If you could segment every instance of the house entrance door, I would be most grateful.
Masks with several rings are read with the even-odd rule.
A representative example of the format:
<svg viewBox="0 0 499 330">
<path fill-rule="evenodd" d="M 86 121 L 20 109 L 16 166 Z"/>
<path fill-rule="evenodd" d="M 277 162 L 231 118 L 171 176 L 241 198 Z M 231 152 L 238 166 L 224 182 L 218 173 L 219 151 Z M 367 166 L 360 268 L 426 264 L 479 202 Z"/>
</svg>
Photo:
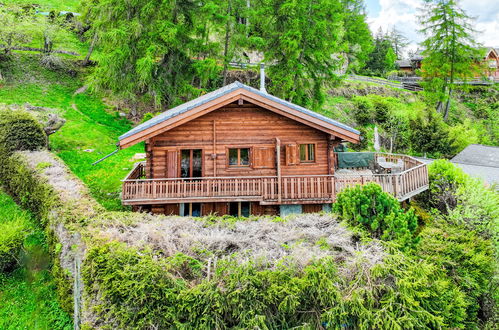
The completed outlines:
<svg viewBox="0 0 499 330">
<path fill-rule="evenodd" d="M 202 177 L 202 149 L 189 149 L 187 150 L 181 150 L 180 173 L 180 177 L 185 178 L 193 178 Z"/>
</svg>

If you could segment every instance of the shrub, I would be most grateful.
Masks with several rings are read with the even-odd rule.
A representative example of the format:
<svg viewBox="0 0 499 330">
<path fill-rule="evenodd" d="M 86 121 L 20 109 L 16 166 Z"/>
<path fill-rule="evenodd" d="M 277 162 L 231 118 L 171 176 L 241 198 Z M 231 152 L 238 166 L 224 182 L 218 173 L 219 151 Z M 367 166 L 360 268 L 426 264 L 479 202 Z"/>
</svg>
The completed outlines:
<svg viewBox="0 0 499 330">
<path fill-rule="evenodd" d="M 383 192 L 380 186 L 374 183 L 369 183 L 363 186 L 359 185 L 345 189 L 339 193 L 333 207 L 335 212 L 344 220 L 353 226 L 358 226 L 367 230 L 371 233 L 373 237 L 385 240 L 398 240 L 403 246 L 410 245 L 413 240 L 413 234 L 417 227 L 417 218 L 412 208 L 407 211 L 402 209 L 397 199 L 387 193 Z"/>
<path fill-rule="evenodd" d="M 447 274 L 466 296 L 466 328 L 476 328 L 480 319 L 487 321 L 493 318 L 496 305 L 492 296 L 498 283 L 493 277 L 495 261 L 492 242 L 481 237 L 474 231 L 462 226 L 449 225 L 442 220 L 424 228 L 420 234 L 421 240 L 417 247 L 416 254 L 435 265 L 440 269 L 444 269 Z"/>
<path fill-rule="evenodd" d="M 456 193 L 458 186 L 463 185 L 466 180 L 465 173 L 448 161 L 441 159 L 442 160 L 437 160 L 431 163 L 428 168 L 429 180 L 429 188 L 426 201 L 429 202 L 429 206 L 437 209 L 441 212 L 446 213 L 450 209 L 454 208 L 457 204 L 457 200 Z"/>
<path fill-rule="evenodd" d="M 211 264 L 210 278 L 204 272 L 209 266 L 183 254 L 163 258 L 151 251 L 128 248 L 122 244 L 110 243 L 91 248 L 84 262 L 83 272 L 88 301 L 92 303 L 95 317 L 88 326 L 104 325 L 111 328 L 139 329 L 144 328 L 255 329 L 319 328 L 388 329 L 461 327 L 466 305 L 464 296 L 442 270 L 428 262 L 396 252 L 382 263 L 370 268 L 359 268 L 346 275 L 339 270 L 343 265 L 334 259 L 327 257 L 315 261 L 302 269 L 287 260 L 271 268 L 262 260 L 249 260 L 243 263 L 237 262 L 229 256 Z"/>
<path fill-rule="evenodd" d="M 411 134 L 410 139 L 412 142 L 411 149 L 419 153 L 425 153 L 437 157 L 443 155 L 450 155 L 452 152 L 451 144 L 448 127 L 443 120 L 440 114 L 436 113 L 435 109 L 427 109 L 426 111 L 418 115 L 418 117 L 410 121 L 409 125 Z"/>
<path fill-rule="evenodd" d="M 27 223 L 24 218 L 19 218 L 12 221 L 0 222 L 0 272 L 9 271 L 13 269 L 18 260 L 26 234 Z"/>
<path fill-rule="evenodd" d="M 444 218 L 450 223 L 467 226 L 470 229 L 475 230 L 483 236 L 487 238 L 492 236 L 497 246 L 499 241 L 499 194 L 491 189 L 486 188 L 480 180 L 472 178 L 467 175 L 458 167 L 446 160 L 438 160 L 429 165 L 429 179 L 430 187 L 429 192 L 421 197 L 431 207 L 435 207 L 441 214 L 448 215 Z"/>
<path fill-rule="evenodd" d="M 55 196 L 51 187 L 40 179 L 36 171 L 28 167 L 20 155 L 16 154 L 12 155 L 0 146 L 0 184 L 8 194 L 12 196 L 15 201 L 25 209 L 28 210 L 41 222 L 42 226 L 45 226 L 49 211 L 56 202 Z"/>
<path fill-rule="evenodd" d="M 0 146 L 10 152 L 18 150 L 35 150 L 47 147 L 47 137 L 40 123 L 27 112 L 21 111 L 0 110 Z"/>
</svg>

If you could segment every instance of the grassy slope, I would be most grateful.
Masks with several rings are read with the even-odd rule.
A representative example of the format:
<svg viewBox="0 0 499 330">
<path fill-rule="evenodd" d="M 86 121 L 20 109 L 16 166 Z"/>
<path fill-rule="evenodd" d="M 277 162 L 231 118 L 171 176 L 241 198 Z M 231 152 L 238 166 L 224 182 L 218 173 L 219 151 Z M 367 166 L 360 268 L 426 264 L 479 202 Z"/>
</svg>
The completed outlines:
<svg viewBox="0 0 499 330">
<path fill-rule="evenodd" d="M 60 72 L 54 72 L 41 68 L 38 64 L 38 57 L 34 55 L 23 55 L 10 62 L 4 62 L 0 68 L 4 74 L 6 82 L 0 89 L 0 103 L 7 104 L 22 104 L 29 103 L 33 105 L 61 109 L 67 122 L 59 131 L 50 137 L 51 148 L 66 162 L 73 172 L 88 185 L 93 195 L 107 208 L 111 210 L 117 210 L 121 209 L 119 194 L 121 187 L 121 181 L 133 165 L 132 157 L 135 153 L 144 151 L 142 144 L 123 150 L 95 166 L 90 164 L 116 149 L 117 137 L 131 128 L 131 122 L 118 117 L 117 113 L 113 112 L 98 98 L 85 94 L 73 96 L 74 91 L 81 87 L 82 81 Z M 94 152 L 85 152 L 90 148 Z"/>
<path fill-rule="evenodd" d="M 37 9 L 41 11 L 49 11 L 53 10 L 58 11 L 76 11 L 80 0 L 4 0 L 3 3 L 8 5 L 11 4 L 20 5 L 33 4 L 37 5 Z"/>
<path fill-rule="evenodd" d="M 42 231 L 33 224 L 25 244 L 25 248 L 29 256 L 22 259 L 24 265 L 8 275 L 0 273 L 0 329 L 72 329 L 71 318 L 59 307 L 56 296 L 55 286 L 49 273 L 47 252 L 44 245 L 45 239 Z M 29 218 L 29 214 L 20 209 L 11 198 L 0 190 L 0 222 L 6 222 L 21 217 Z"/>
</svg>

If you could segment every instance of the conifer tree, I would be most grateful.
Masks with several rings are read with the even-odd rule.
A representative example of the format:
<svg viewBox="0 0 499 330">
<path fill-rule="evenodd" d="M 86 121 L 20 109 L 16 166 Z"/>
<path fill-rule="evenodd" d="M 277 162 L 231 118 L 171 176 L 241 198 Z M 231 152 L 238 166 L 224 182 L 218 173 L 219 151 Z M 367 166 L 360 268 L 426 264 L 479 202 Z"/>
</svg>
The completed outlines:
<svg viewBox="0 0 499 330">
<path fill-rule="evenodd" d="M 445 120 L 447 120 L 453 91 L 456 80 L 464 81 L 474 76 L 478 70 L 479 51 L 473 35 L 475 31 L 470 24 L 471 18 L 459 6 L 457 0 L 427 0 L 419 18 L 423 27 L 421 31 L 427 38 L 421 43 L 425 49 L 423 53 L 425 57 L 422 63 L 422 75 L 426 82 L 425 89 L 436 99 L 438 111 L 442 112 Z"/>
<path fill-rule="evenodd" d="M 257 28 L 260 32 L 263 43 L 260 48 L 265 53 L 265 62 L 272 63 L 268 71 L 273 83 L 268 87 L 273 94 L 284 98 L 292 102 L 313 108 L 319 106 L 324 100 L 324 89 L 339 79 L 339 70 L 344 60 L 344 53 L 347 49 L 347 45 L 344 39 L 345 32 L 343 22 L 344 14 L 341 2 L 326 0 L 259 0 L 255 5 L 255 13 L 261 22 Z"/>
</svg>

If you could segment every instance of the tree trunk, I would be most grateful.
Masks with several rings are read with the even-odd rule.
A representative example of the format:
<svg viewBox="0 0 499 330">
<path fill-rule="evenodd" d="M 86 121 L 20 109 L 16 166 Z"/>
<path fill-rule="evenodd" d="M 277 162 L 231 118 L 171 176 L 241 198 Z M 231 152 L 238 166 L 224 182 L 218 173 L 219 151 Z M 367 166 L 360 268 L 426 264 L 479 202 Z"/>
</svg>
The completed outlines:
<svg viewBox="0 0 499 330">
<path fill-rule="evenodd" d="M 231 5 L 231 0 L 228 0 L 227 15 L 226 31 L 225 35 L 224 56 L 223 54 L 224 59 L 223 78 L 223 86 L 225 86 L 227 82 L 228 64 L 229 60 L 228 59 L 228 55 L 229 51 L 228 50 L 229 46 L 230 34 L 230 25 Z"/>
<path fill-rule="evenodd" d="M 97 33 L 94 33 L 89 49 L 85 58 L 82 63 L 82 66 L 87 66 L 90 60 L 91 55 L 94 49 L 95 44 L 97 39 Z"/>
<path fill-rule="evenodd" d="M 452 86 L 450 86 L 449 91 L 448 98 L 445 106 L 444 117 L 444 121 L 447 121 L 450 107 L 450 103 L 453 89 L 452 90 Z"/>
</svg>

